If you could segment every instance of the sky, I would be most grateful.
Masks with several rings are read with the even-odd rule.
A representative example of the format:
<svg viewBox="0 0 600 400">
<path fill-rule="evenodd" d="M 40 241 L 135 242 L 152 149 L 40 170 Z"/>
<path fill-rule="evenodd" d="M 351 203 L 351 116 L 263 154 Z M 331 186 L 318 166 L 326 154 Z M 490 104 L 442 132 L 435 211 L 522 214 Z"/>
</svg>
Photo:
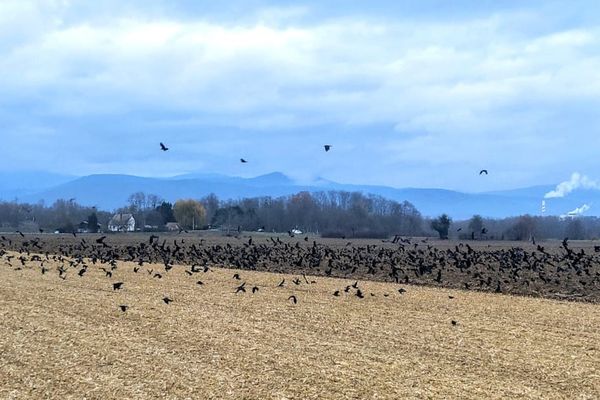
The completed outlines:
<svg viewBox="0 0 600 400">
<path fill-rule="evenodd" d="M 169 176 L 193 172 L 251 176 L 280 171 L 301 182 L 310 182 L 320 177 L 344 183 L 388 185 L 398 187 L 435 187 L 473 192 L 559 183 L 578 173 L 600 181 L 600 8 L 595 1 L 444 1 L 279 1 L 105 0 L 0 0 L 0 167 L 3 171 L 40 170 L 73 175 L 113 173 L 147 176 Z M 164 142 L 171 150 L 161 153 L 158 142 Z M 332 151 L 325 153 L 323 144 L 332 144 Z M 478 175 L 485 167 L 490 175 Z"/>
</svg>

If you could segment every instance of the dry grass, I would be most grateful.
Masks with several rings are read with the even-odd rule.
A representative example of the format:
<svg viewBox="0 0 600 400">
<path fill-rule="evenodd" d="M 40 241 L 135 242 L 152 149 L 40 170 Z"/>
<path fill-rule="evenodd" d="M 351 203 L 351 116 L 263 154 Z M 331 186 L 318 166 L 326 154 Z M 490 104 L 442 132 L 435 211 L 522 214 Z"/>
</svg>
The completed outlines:
<svg viewBox="0 0 600 400">
<path fill-rule="evenodd" d="M 111 280 L 95 267 L 80 279 L 73 270 L 63 282 L 54 271 L 43 276 L 38 269 L 16 270 L 0 263 L 0 399 L 54 398 L 58 399 L 189 398 L 283 399 L 522 398 L 600 399 L 600 307 L 595 305 L 406 286 L 407 294 L 397 294 L 398 285 L 370 282 L 360 283 L 367 297 L 361 300 L 351 294 L 333 298 L 333 290 L 342 289 L 350 282 L 334 279 L 316 278 L 317 284 L 295 286 L 287 275 L 285 288 L 276 287 L 283 275 L 238 271 L 249 288 L 259 285 L 259 293 L 232 294 L 239 282 L 232 279 L 233 270 L 219 270 L 190 277 L 176 267 L 159 280 L 145 273 L 146 266 L 137 274 L 132 273 L 133 264 L 120 263 Z M 124 281 L 124 289 L 114 293 L 110 283 Z M 164 294 L 175 300 L 169 306 L 161 302 Z M 298 297 L 297 306 L 286 300 L 292 293 Z M 117 305 L 128 304 L 131 308 L 123 314 Z M 204 286 L 194 284 L 200 278 Z"/>
</svg>

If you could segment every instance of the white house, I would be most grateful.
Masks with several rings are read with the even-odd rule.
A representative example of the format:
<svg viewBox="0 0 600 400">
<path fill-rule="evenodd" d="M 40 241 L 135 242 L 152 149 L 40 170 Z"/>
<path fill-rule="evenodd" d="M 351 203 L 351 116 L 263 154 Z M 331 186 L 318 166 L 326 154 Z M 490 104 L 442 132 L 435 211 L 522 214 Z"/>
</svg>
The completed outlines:
<svg viewBox="0 0 600 400">
<path fill-rule="evenodd" d="M 111 219 L 108 224 L 108 230 L 112 232 L 133 232 L 135 229 L 135 220 L 132 214 L 126 213 L 120 213 L 114 215 Z"/>
</svg>

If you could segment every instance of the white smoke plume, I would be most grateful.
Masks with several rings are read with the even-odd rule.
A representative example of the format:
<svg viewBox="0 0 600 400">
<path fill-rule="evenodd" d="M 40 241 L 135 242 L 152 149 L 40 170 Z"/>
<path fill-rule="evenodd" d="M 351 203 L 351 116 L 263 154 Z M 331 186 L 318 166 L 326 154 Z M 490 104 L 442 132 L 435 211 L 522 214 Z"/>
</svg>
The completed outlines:
<svg viewBox="0 0 600 400">
<path fill-rule="evenodd" d="M 584 175 L 576 172 L 572 174 L 572 175 L 570 180 L 558 184 L 555 190 L 549 192 L 545 194 L 544 198 L 560 198 L 564 197 L 573 191 L 581 188 L 584 189 L 600 189 L 600 184 Z"/>
<path fill-rule="evenodd" d="M 581 215 L 587 211 L 591 208 L 588 204 L 584 204 L 584 205 L 569 212 L 568 215 Z"/>
</svg>

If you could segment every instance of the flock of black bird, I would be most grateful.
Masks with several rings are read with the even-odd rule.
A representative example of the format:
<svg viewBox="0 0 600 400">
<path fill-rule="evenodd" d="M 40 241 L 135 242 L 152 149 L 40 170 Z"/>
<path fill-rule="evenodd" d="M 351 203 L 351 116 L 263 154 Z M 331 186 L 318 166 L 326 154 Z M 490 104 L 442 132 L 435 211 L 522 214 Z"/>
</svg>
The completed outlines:
<svg viewBox="0 0 600 400">
<path fill-rule="evenodd" d="M 184 264 L 189 261 L 189 269 L 185 267 L 185 273 L 191 277 L 198 274 L 211 272 L 211 266 L 222 266 L 225 261 L 222 255 L 217 254 L 221 246 L 203 246 L 203 242 L 186 247 L 184 239 L 173 241 L 173 247 L 164 239 L 161 244 L 157 235 L 150 235 L 148 242 L 141 242 L 134 246 L 112 246 L 106 243 L 107 235 L 92 239 L 80 238 L 79 242 L 60 245 L 53 252 L 46 249 L 47 243 L 38 237 L 25 239 L 25 234 L 19 232 L 19 238 L 26 240 L 17 241 L 5 236 L 0 236 L 0 260 L 5 261 L 6 266 L 16 271 L 27 269 L 38 269 L 42 275 L 52 273 L 47 264 L 59 265 L 54 269 L 58 279 L 65 281 L 72 275 L 74 280 L 83 278 L 90 268 L 102 271 L 112 287 L 112 292 L 124 289 L 125 282 L 120 281 L 112 282 L 113 272 L 118 269 L 118 261 L 136 262 L 132 272 L 137 273 L 146 265 L 145 271 L 154 278 L 161 279 L 177 264 Z M 284 277 L 275 288 L 294 287 L 318 283 L 313 279 L 309 280 L 304 273 L 287 283 Z M 361 300 L 365 296 L 357 280 L 354 284 L 346 286 L 343 292 L 347 294 L 353 294 Z M 246 293 L 248 289 L 253 295 L 261 290 L 256 284 L 247 289 L 246 280 L 232 290 L 232 294 Z M 162 263 L 164 271 L 156 271 L 147 267 L 158 262 Z M 293 305 L 298 304 L 298 298 L 293 294 L 286 298 Z M 130 306 L 126 304 L 119 304 L 117 309 L 126 313 Z M 161 300 L 167 305 L 175 300 L 165 295 Z M 242 281 L 240 273 L 233 273 L 232 280 Z M 251 237 L 243 248 L 248 249 L 253 245 Z M 235 264 L 235 258 L 227 257 L 230 262 L 224 264 L 231 266 Z M 336 297 L 340 297 L 340 289 L 331 294 Z M 199 286 L 205 285 L 201 279 L 194 283 Z M 401 287 L 397 293 L 402 294 L 407 291 Z M 17 251 L 17 256 L 6 250 Z M 224 248 L 233 249 L 228 243 Z M 374 292 L 369 295 L 375 296 Z M 390 295 L 385 293 L 386 298 Z"/>
<path fill-rule="evenodd" d="M 159 271 L 146 268 L 146 273 L 159 280 L 176 265 L 190 266 L 185 272 L 191 277 L 208 272 L 213 266 L 247 270 L 294 274 L 299 277 L 287 283 L 283 280 L 279 286 L 313 284 L 306 275 L 393 282 L 399 284 L 413 284 L 596 302 L 600 300 L 600 246 L 588 249 L 573 249 L 566 238 L 558 248 L 548 250 L 539 244 L 528 249 L 519 247 L 503 248 L 474 248 L 467 243 L 444 249 L 431 243 L 426 239 L 415 239 L 396 236 L 393 240 L 378 244 L 345 243 L 325 244 L 314 241 L 265 236 L 228 238 L 224 243 L 222 238 L 202 238 L 192 235 L 171 235 L 164 238 L 152 234 L 144 242 L 136 242 L 135 237 L 113 236 L 116 243 L 108 244 L 106 236 L 94 237 L 62 237 L 47 241 L 22 235 L 9 237 L 0 236 L 0 254 L 11 268 L 24 268 L 34 262 L 41 273 L 49 273 L 43 259 L 59 261 L 62 265 L 56 271 L 61 280 L 75 272 L 82 278 L 90 264 L 98 266 L 110 280 L 118 261 L 135 262 L 134 272 L 138 272 L 147 264 L 160 264 L 164 267 Z M 352 290 L 356 297 L 363 298 L 365 293 L 356 286 L 350 286 L 331 294 L 336 297 Z M 234 293 L 259 292 L 259 287 L 248 288 L 244 282 L 232 289 Z M 113 291 L 122 289 L 124 282 L 112 282 Z M 15 259 L 4 251 L 11 249 L 20 255 Z M 196 285 L 203 286 L 203 281 L 194 279 Z M 237 272 L 232 279 L 242 280 Z M 298 298 L 290 297 L 291 302 L 296 303 Z M 164 302 L 168 304 L 172 299 L 165 297 Z"/>
</svg>

